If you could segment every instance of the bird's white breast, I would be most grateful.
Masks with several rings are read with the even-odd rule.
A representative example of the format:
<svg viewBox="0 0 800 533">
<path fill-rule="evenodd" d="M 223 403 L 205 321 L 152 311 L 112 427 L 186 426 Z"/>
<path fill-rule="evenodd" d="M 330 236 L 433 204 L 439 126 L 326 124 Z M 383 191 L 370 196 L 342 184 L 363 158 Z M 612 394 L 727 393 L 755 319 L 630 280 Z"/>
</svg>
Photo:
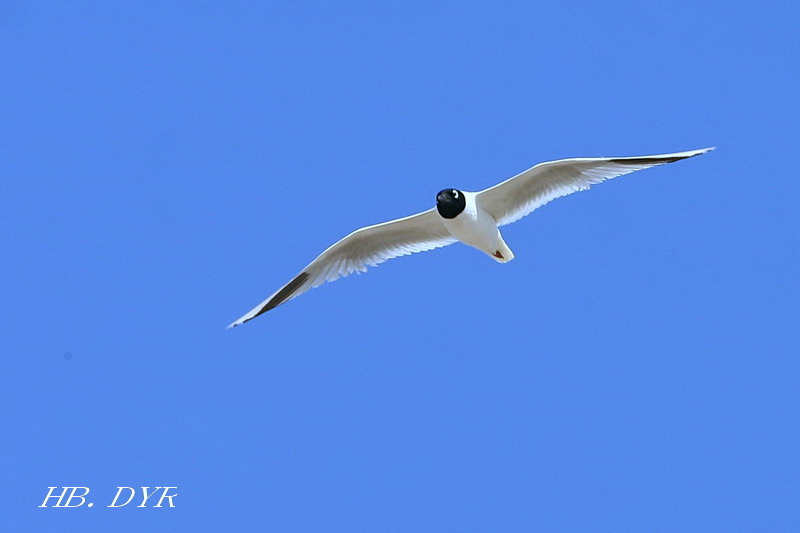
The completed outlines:
<svg viewBox="0 0 800 533">
<path fill-rule="evenodd" d="M 441 218 L 443 222 L 452 236 L 465 244 L 472 246 L 491 255 L 496 250 L 501 239 L 494 218 L 477 204 L 475 193 L 461 191 L 465 194 L 466 205 L 464 211 L 452 219 Z"/>
</svg>

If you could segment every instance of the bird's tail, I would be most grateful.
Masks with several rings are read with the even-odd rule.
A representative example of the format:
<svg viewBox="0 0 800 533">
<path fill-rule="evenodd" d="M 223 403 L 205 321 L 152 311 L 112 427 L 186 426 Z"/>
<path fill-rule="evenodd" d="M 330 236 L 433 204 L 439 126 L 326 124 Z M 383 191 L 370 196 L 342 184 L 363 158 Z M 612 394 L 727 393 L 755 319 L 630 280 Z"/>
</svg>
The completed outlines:
<svg viewBox="0 0 800 533">
<path fill-rule="evenodd" d="M 497 261 L 501 263 L 506 263 L 514 259 L 514 254 L 505 242 L 501 239 L 497 250 L 496 250 L 491 254 L 493 258 Z"/>
</svg>

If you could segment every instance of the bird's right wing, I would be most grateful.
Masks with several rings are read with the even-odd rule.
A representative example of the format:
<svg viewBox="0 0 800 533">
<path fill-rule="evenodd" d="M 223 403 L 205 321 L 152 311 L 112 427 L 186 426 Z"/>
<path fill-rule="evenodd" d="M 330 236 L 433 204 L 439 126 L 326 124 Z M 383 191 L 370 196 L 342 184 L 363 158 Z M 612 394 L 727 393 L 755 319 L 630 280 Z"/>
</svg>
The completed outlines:
<svg viewBox="0 0 800 533">
<path fill-rule="evenodd" d="M 499 184 L 478 193 L 477 201 L 494 217 L 499 227 L 516 221 L 552 200 L 571 193 L 587 189 L 594 184 L 639 170 L 696 156 L 714 149 L 706 148 L 697 150 L 675 153 L 648 156 L 605 158 L 581 158 L 565 159 L 541 163 Z"/>
<path fill-rule="evenodd" d="M 368 266 L 375 266 L 391 258 L 429 250 L 448 245 L 457 241 L 449 233 L 434 208 L 422 213 L 391 221 L 358 229 L 331 246 L 313 261 L 299 274 L 279 290 L 228 327 L 234 327 L 244 323 L 327 281 L 332 281 L 355 272 L 365 272 Z"/>
</svg>

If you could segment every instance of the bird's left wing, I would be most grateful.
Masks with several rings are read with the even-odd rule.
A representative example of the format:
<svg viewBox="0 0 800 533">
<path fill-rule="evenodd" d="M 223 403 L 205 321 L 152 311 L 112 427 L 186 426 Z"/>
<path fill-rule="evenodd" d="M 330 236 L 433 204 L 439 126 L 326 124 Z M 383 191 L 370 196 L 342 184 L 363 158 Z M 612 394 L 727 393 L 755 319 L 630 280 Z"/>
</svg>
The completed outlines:
<svg viewBox="0 0 800 533">
<path fill-rule="evenodd" d="M 696 156 L 714 149 L 706 148 L 692 151 L 646 156 L 606 158 L 580 158 L 557 160 L 539 164 L 497 185 L 477 193 L 477 202 L 492 215 L 499 227 L 516 221 L 552 200 L 571 193 L 587 189 L 594 184 L 639 170 Z"/>
<path fill-rule="evenodd" d="M 434 208 L 422 213 L 391 221 L 358 229 L 328 248 L 313 261 L 299 274 L 279 290 L 228 327 L 234 327 L 244 323 L 327 281 L 332 281 L 355 272 L 365 272 L 368 266 L 375 266 L 391 258 L 429 250 L 448 245 L 457 241 L 449 233 Z"/>
</svg>

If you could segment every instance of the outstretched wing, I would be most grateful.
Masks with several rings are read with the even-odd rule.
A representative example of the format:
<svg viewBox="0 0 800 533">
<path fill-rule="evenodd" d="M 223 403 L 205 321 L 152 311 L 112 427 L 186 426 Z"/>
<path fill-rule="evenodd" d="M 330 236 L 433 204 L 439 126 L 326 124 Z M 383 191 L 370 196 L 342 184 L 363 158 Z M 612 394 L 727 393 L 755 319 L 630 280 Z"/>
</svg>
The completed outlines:
<svg viewBox="0 0 800 533">
<path fill-rule="evenodd" d="M 539 164 L 497 185 L 477 193 L 477 202 L 496 219 L 498 226 L 509 224 L 522 218 L 541 206 L 557 198 L 579 191 L 588 189 L 591 185 L 639 170 L 696 156 L 711 151 L 714 147 L 702 149 L 668 154 L 634 157 L 600 158 L 578 158 L 558 160 Z"/>
<path fill-rule="evenodd" d="M 391 221 L 358 229 L 328 248 L 288 283 L 264 301 L 229 326 L 234 327 L 244 323 L 296 297 L 312 288 L 355 272 L 365 272 L 368 266 L 375 266 L 391 258 L 429 250 L 456 242 L 444 225 L 434 208 L 422 213 Z"/>
</svg>

